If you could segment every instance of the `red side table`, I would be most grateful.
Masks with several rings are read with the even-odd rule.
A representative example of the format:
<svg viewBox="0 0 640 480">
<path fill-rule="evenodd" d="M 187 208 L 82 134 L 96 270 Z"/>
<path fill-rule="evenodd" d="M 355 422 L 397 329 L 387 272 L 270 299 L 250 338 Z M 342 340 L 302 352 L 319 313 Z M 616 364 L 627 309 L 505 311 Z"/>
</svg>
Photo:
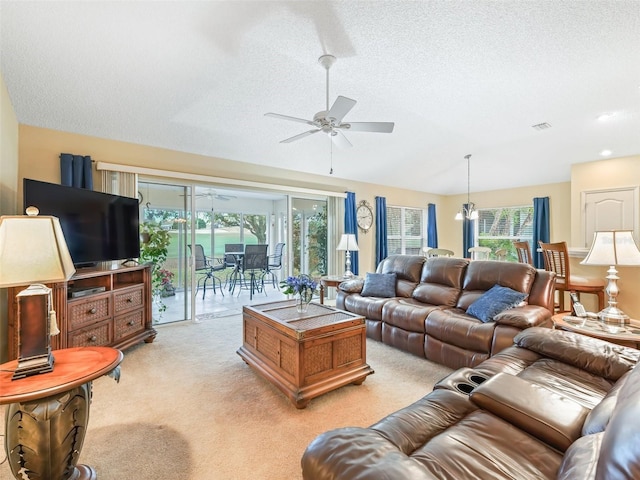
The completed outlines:
<svg viewBox="0 0 640 480">
<path fill-rule="evenodd" d="M 93 380 L 116 369 L 124 357 L 121 351 L 108 347 L 81 347 L 53 351 L 55 362 L 53 371 L 12 381 L 12 374 L 17 366 L 17 359 L 0 365 L 0 405 L 9 405 L 6 411 L 6 435 L 5 448 L 11 470 L 16 479 L 37 477 L 65 480 L 72 479 L 84 480 L 97 478 L 96 472 L 91 467 L 77 464 L 88 424 L 91 395 L 91 384 Z"/>
</svg>

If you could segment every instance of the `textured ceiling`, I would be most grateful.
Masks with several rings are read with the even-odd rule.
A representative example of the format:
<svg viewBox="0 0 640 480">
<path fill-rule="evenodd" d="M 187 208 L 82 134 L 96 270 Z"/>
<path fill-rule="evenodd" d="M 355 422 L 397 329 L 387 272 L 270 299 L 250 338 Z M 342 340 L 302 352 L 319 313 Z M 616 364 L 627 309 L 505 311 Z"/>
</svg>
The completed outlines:
<svg viewBox="0 0 640 480">
<path fill-rule="evenodd" d="M 331 70 L 330 103 L 340 94 L 358 101 L 345 121 L 395 121 L 393 134 L 346 132 L 353 149 L 333 149 L 333 176 L 442 194 L 466 192 L 466 154 L 471 154 L 471 191 L 476 191 L 569 181 L 571 164 L 599 159 L 602 149 L 610 149 L 614 157 L 640 154 L 640 0 L 577 1 L 361 1 L 59 2 L 0 2 L 1 68 L 19 123 L 329 176 L 331 140 L 320 133 L 287 145 L 278 142 L 309 129 L 306 125 L 263 116 L 267 111 L 306 118 L 325 108 L 325 72 L 316 59 L 327 52 L 339 58 Z M 607 122 L 596 120 L 604 112 L 616 113 Z M 538 131 L 531 126 L 546 122 L 552 127 Z"/>
</svg>

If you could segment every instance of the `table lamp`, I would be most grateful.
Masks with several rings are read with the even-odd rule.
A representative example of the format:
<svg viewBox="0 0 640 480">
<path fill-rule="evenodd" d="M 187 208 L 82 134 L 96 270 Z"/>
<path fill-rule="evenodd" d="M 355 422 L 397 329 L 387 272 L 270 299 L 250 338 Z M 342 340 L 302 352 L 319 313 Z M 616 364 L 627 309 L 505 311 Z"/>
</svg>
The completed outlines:
<svg viewBox="0 0 640 480">
<path fill-rule="evenodd" d="M 609 295 L 608 306 L 597 314 L 601 321 L 608 323 L 620 323 L 625 324 L 629 323 L 629 317 L 617 307 L 617 297 L 619 293 L 617 283 L 619 279 L 616 265 L 629 266 L 640 266 L 640 252 L 633 238 L 632 231 L 599 231 L 594 233 L 594 238 L 589 252 L 581 264 L 590 265 L 609 265 L 608 275 L 605 277 L 608 281 L 605 292 Z"/>
<path fill-rule="evenodd" d="M 28 207 L 26 216 L 0 216 L 0 288 L 32 284 L 16 295 L 17 311 L 18 365 L 12 378 L 14 380 L 28 376 L 52 371 L 54 360 L 51 350 L 51 336 L 59 333 L 52 305 L 52 290 L 41 283 L 66 281 L 76 272 L 58 219 L 51 216 L 37 216 L 38 210 L 34 207 Z"/>
<path fill-rule="evenodd" d="M 351 264 L 350 251 L 359 251 L 355 234 L 342 234 L 340 241 L 337 247 L 338 251 L 346 251 L 346 269 L 344 274 L 344 278 L 350 278 L 355 275 L 351 272 Z"/>
</svg>

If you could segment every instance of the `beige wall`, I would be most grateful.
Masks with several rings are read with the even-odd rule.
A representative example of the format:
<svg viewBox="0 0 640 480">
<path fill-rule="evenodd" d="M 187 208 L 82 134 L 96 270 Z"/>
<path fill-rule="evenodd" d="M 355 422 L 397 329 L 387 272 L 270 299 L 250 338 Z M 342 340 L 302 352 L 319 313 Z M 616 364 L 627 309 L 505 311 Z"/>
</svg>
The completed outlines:
<svg viewBox="0 0 640 480">
<path fill-rule="evenodd" d="M 74 134 L 24 125 L 20 125 L 20 167 L 19 171 L 20 187 L 24 177 L 60 183 L 59 156 L 61 152 L 88 155 L 97 161 L 217 177 L 338 192 L 353 191 L 357 201 L 366 200 L 374 206 L 376 196 L 385 196 L 388 205 L 425 207 L 429 203 L 434 203 L 439 210 L 444 197 L 426 193 L 345 180 L 335 177 L 311 175 L 289 170 L 273 168 L 264 169 L 251 164 L 226 160 L 164 149 Z M 374 233 L 359 234 L 360 260 L 360 272 L 373 271 L 375 261 Z"/>
<path fill-rule="evenodd" d="M 2 76 L 0 71 L 0 215 L 17 214 L 18 160 L 18 122 Z M 7 360 L 7 300 L 6 289 L 0 289 L 0 363 Z"/>
<path fill-rule="evenodd" d="M 621 188 L 626 187 L 636 187 L 640 185 L 640 155 L 596 161 L 573 165 L 571 173 L 571 245 L 582 247 L 582 235 L 581 194 L 586 191 Z M 620 291 L 618 298 L 618 307 L 631 317 L 640 320 L 640 267 L 617 267 L 619 279 L 618 284 Z M 571 265 L 571 273 L 590 277 L 595 276 L 606 278 L 608 267 L 579 265 L 580 258 L 572 258 Z M 636 221 L 640 221 L 640 205 L 637 205 Z M 637 245 L 640 239 L 635 238 Z"/>
<path fill-rule="evenodd" d="M 566 182 L 511 189 L 490 191 L 474 193 L 470 196 L 470 200 L 479 208 L 496 208 L 505 206 L 532 205 L 534 197 L 549 197 L 551 217 L 550 222 L 551 237 L 552 241 L 561 241 L 570 237 L 570 197 L 571 187 L 570 183 Z M 457 256 L 463 256 L 462 222 L 454 220 L 455 215 L 460 209 L 463 204 L 467 202 L 467 194 L 462 195 L 453 195 L 445 198 L 443 208 L 438 212 L 439 246 L 453 250 Z"/>
</svg>

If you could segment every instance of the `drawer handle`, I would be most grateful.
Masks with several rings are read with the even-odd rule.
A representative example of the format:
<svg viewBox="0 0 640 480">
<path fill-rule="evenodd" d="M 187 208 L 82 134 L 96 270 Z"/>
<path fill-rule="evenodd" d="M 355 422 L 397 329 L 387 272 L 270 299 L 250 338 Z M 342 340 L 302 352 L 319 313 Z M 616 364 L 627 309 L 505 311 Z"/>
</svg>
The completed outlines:
<svg viewBox="0 0 640 480">
<path fill-rule="evenodd" d="M 132 303 L 133 301 L 133 299 L 129 297 L 129 298 L 126 299 L 127 304 L 128 303 Z"/>
<path fill-rule="evenodd" d="M 89 311 L 90 314 L 94 314 L 97 313 L 97 309 L 94 307 L 95 308 L 91 308 Z"/>
<path fill-rule="evenodd" d="M 90 342 L 95 342 L 97 339 L 98 338 L 94 335 L 92 335 L 89 339 Z"/>
<path fill-rule="evenodd" d="M 128 322 L 127 325 L 132 326 L 136 323 L 132 320 Z"/>
</svg>

